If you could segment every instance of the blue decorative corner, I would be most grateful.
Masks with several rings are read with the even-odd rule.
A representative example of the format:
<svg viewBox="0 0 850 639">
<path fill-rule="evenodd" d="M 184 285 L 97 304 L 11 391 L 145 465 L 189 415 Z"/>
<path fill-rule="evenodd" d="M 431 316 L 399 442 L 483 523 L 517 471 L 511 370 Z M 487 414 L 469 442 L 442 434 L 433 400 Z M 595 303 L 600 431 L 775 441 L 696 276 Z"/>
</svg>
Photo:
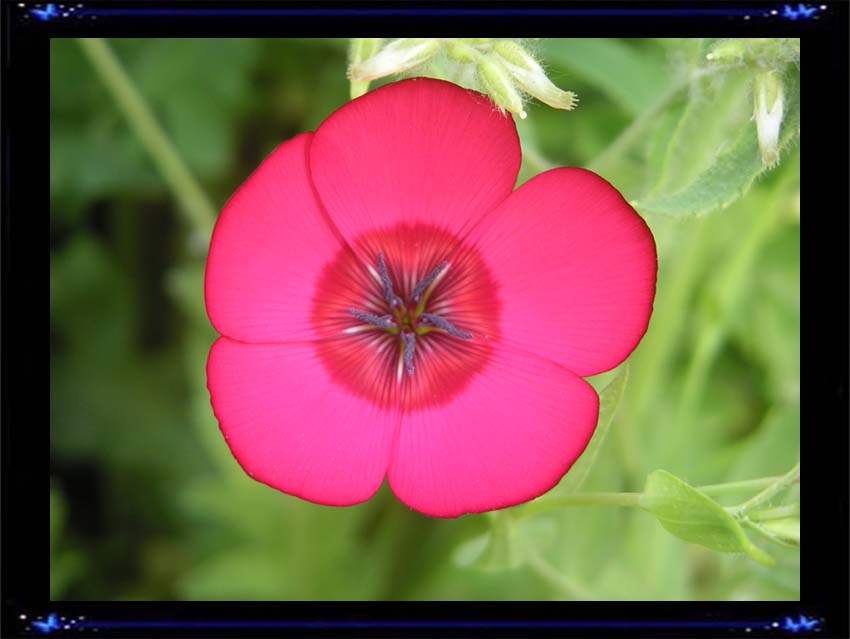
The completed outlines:
<svg viewBox="0 0 850 639">
<path fill-rule="evenodd" d="M 796 620 L 791 617 L 786 616 L 782 628 L 787 631 L 794 634 L 818 631 L 821 623 L 821 619 L 809 618 L 806 615 L 800 614 Z"/>
<path fill-rule="evenodd" d="M 32 23 L 33 20 L 42 23 L 67 19 L 79 19 L 88 16 L 88 10 L 80 3 L 74 4 L 52 3 L 29 5 L 21 2 L 16 5 L 21 11 L 19 15 L 26 22 Z"/>
<path fill-rule="evenodd" d="M 55 613 L 50 613 L 45 621 L 36 620 L 31 623 L 32 627 L 42 634 L 49 634 L 54 631 L 59 629 L 61 626 L 59 622 L 58 615 Z"/>
<path fill-rule="evenodd" d="M 29 10 L 30 15 L 41 21 L 45 22 L 57 17 L 59 14 L 56 4 L 50 3 L 46 5 L 45 9 L 33 8 Z"/>
<path fill-rule="evenodd" d="M 781 16 L 786 19 L 794 21 L 798 19 L 809 19 L 815 17 L 819 9 L 818 7 L 798 3 L 795 9 L 789 4 L 784 4 Z"/>
</svg>

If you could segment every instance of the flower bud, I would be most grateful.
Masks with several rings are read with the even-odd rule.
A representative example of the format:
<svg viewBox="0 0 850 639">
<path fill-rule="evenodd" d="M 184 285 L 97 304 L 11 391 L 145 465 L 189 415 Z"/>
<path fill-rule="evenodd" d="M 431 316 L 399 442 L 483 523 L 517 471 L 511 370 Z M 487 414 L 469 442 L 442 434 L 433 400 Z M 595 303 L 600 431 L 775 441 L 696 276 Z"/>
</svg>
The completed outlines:
<svg viewBox="0 0 850 639">
<path fill-rule="evenodd" d="M 351 42 L 350 57 L 350 62 L 353 66 L 361 63 L 377 54 L 380 49 L 383 42 L 383 38 L 353 38 Z"/>
<path fill-rule="evenodd" d="M 493 51 L 499 55 L 507 62 L 513 65 L 530 71 L 539 66 L 537 62 L 531 57 L 529 53 L 516 42 L 509 40 L 499 40 L 493 44 Z"/>
<path fill-rule="evenodd" d="M 756 123 L 759 145 L 763 162 L 770 167 L 774 166 L 779 158 L 779 151 L 778 144 L 780 128 L 784 113 L 784 89 L 781 77 L 778 73 L 771 71 L 761 71 L 756 74 L 754 85 L 754 116 Z"/>
<path fill-rule="evenodd" d="M 470 46 L 460 41 L 451 41 L 446 47 L 446 54 L 451 59 L 462 64 L 474 63 L 481 54 Z"/>
<path fill-rule="evenodd" d="M 351 42 L 351 46 L 349 54 L 349 66 L 350 68 L 360 64 L 377 54 L 380 49 L 383 42 L 382 38 L 353 38 Z M 367 92 L 370 82 L 367 80 L 351 80 L 350 90 L 352 99 L 359 97 Z"/>
<path fill-rule="evenodd" d="M 357 82 L 370 81 L 409 70 L 430 60 L 438 51 L 441 45 L 441 40 L 434 38 L 402 38 L 391 43 L 375 55 L 359 63 L 353 63 L 349 70 L 349 78 Z"/>
<path fill-rule="evenodd" d="M 787 64 L 799 61 L 800 47 L 799 38 L 744 38 L 740 39 L 728 39 L 719 41 L 713 45 L 705 58 L 709 61 L 722 64 L 747 64 L 760 69 L 777 69 Z"/>
<path fill-rule="evenodd" d="M 561 90 L 549 80 L 540 64 L 526 51 L 518 43 L 508 40 L 497 41 L 493 46 L 493 50 L 504 62 L 505 66 L 521 89 L 525 92 L 554 108 L 572 110 L 575 106 L 577 101 L 575 93 Z"/>
<path fill-rule="evenodd" d="M 525 119 L 527 115 L 523 108 L 522 98 L 520 93 L 516 90 L 509 74 L 502 63 L 495 57 L 481 55 L 478 59 L 476 68 L 481 82 L 486 91 L 498 106 L 518 115 L 521 119 Z"/>
<path fill-rule="evenodd" d="M 743 63 L 746 51 L 746 47 L 744 41 L 740 39 L 728 39 L 722 40 L 714 44 L 705 58 L 709 61 L 724 64 L 728 64 Z"/>
</svg>

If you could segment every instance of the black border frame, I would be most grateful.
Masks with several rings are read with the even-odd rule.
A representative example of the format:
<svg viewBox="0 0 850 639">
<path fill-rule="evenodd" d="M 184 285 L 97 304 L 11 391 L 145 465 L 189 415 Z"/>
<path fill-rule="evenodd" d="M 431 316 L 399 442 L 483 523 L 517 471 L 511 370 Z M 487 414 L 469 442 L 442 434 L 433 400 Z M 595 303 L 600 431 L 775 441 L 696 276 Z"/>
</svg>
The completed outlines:
<svg viewBox="0 0 850 639">
<path fill-rule="evenodd" d="M 2 637 L 25 636 L 18 614 L 84 616 L 93 619 L 168 621 L 213 620 L 340 622 L 341 626 L 262 627 L 122 628 L 119 636 L 124 636 L 258 636 L 431 636 L 439 633 L 454 636 L 646 636 L 744 636 L 743 630 L 688 627 L 689 622 L 778 619 L 799 614 L 823 620 L 820 636 L 848 637 L 848 625 L 848 371 L 848 158 L 848 5 L 828 0 L 819 20 L 759 19 L 759 15 L 784 3 L 685 2 L 477 3 L 406 4 L 185 2 L 83 3 L 89 9 L 146 8 L 195 11 L 195 15 L 99 16 L 99 20 L 59 19 L 43 22 L 21 18 L 34 3 L 3 2 L 2 179 L 2 332 L 0 373 L 2 412 Z M 794 36 L 806 40 L 808 134 L 816 138 L 806 163 L 807 243 L 806 278 L 825 285 L 825 293 L 809 294 L 805 363 L 808 389 L 806 455 L 813 462 L 807 466 L 807 488 L 816 514 L 809 516 L 802 602 L 408 602 L 51 602 L 47 594 L 47 498 L 49 469 L 45 403 L 35 400 L 43 386 L 45 351 L 39 318 L 47 263 L 37 248 L 47 238 L 49 202 L 44 184 L 49 133 L 49 37 L 308 37 L 364 35 L 449 35 L 472 31 L 499 36 L 714 36 Z M 565 629 L 557 621 L 635 621 L 632 627 Z M 247 11 L 245 16 L 197 14 L 199 10 L 234 6 Z M 251 8 L 289 10 L 289 16 L 249 16 Z M 755 627 L 746 636 L 789 634 Z M 590 9 L 599 15 L 569 15 L 577 9 Z M 740 11 L 752 9 L 753 19 L 743 20 Z M 446 624 L 411 626 L 416 620 Z M 642 622 L 661 622 L 655 627 L 638 625 Z"/>
</svg>

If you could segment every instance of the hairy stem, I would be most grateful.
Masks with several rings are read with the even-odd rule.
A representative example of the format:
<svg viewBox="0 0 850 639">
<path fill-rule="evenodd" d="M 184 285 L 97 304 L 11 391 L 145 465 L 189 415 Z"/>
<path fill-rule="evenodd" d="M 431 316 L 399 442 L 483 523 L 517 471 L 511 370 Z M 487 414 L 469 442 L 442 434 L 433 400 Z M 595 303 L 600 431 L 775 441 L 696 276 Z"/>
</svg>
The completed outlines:
<svg viewBox="0 0 850 639">
<path fill-rule="evenodd" d="M 517 519 L 521 520 L 539 514 L 568 507 L 581 506 L 605 506 L 638 507 L 641 493 L 587 492 L 540 499 L 526 504 L 515 509 L 514 513 Z"/>
<path fill-rule="evenodd" d="M 797 481 L 799 481 L 800 473 L 800 464 L 799 462 L 787 473 L 766 487 L 760 492 L 750 499 L 731 510 L 732 514 L 737 517 L 743 516 L 755 508 L 770 501 L 774 497 Z"/>
<path fill-rule="evenodd" d="M 784 476 L 773 476 L 761 478 L 702 486 L 697 489 L 709 496 L 718 496 L 754 490 L 763 489 L 773 484 Z"/>
<path fill-rule="evenodd" d="M 754 522 L 767 521 L 779 519 L 783 519 L 800 515 L 800 505 L 798 501 L 795 503 L 752 512 L 747 515 L 749 520 Z"/>
</svg>

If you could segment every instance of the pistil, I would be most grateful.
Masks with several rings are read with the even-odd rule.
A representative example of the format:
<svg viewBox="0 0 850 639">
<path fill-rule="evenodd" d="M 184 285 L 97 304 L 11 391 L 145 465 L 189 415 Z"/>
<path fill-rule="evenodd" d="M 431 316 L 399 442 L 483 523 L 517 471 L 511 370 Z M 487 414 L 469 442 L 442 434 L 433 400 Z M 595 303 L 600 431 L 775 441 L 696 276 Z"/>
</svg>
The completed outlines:
<svg viewBox="0 0 850 639">
<path fill-rule="evenodd" d="M 415 285 L 406 304 L 395 292 L 383 253 L 377 252 L 378 273 L 388 313 L 381 315 L 352 308 L 348 309 L 349 314 L 361 321 L 365 325 L 346 329 L 348 333 L 379 329 L 399 336 L 399 381 L 401 377 L 402 366 L 411 377 L 415 370 L 416 341 L 417 336 L 421 339 L 430 332 L 439 331 L 461 339 L 472 339 L 473 335 L 459 329 L 446 319 L 436 314 L 425 312 L 428 300 L 433 291 L 448 269 L 449 263 L 445 260 L 429 272 L 427 276 Z"/>
<path fill-rule="evenodd" d="M 405 368 L 409 376 L 412 376 L 415 370 L 414 361 L 416 338 L 416 334 L 412 332 L 403 332 L 401 335 L 404 347 L 404 362 Z"/>
<path fill-rule="evenodd" d="M 444 261 L 434 269 L 427 275 L 425 279 L 418 283 L 414 288 L 410 298 L 410 304 L 417 304 L 421 299 L 427 288 L 434 284 L 438 277 L 448 268 L 448 261 Z"/>
</svg>

